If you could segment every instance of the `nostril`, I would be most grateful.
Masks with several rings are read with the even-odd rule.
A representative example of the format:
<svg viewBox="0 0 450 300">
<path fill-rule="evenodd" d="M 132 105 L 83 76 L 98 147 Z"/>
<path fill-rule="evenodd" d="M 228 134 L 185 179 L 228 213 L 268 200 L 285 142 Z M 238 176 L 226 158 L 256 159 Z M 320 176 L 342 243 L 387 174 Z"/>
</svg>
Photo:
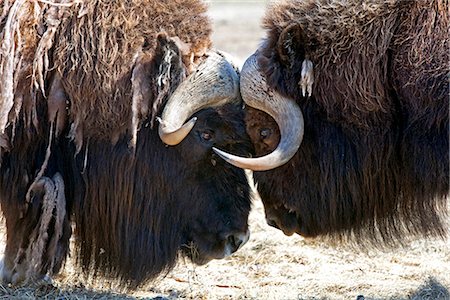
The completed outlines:
<svg viewBox="0 0 450 300">
<path fill-rule="evenodd" d="M 276 220 L 268 218 L 266 218 L 266 221 L 268 225 L 273 227 L 277 229 L 280 229 L 276 221 Z"/>
<path fill-rule="evenodd" d="M 237 237 L 233 235 L 230 235 L 228 238 L 228 243 L 232 246 L 233 252 L 237 250 L 239 248 L 243 241 L 241 240 Z"/>
<path fill-rule="evenodd" d="M 229 235 L 227 239 L 227 243 L 232 253 L 236 251 L 241 247 L 248 241 L 249 237 L 249 231 L 248 231 L 245 233 L 233 234 Z"/>
</svg>

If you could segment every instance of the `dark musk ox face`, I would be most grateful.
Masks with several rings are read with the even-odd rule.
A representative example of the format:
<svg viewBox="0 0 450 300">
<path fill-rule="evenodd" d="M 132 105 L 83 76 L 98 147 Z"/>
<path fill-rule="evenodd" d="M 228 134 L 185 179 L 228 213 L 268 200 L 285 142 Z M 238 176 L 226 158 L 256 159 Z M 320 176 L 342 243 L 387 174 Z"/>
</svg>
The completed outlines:
<svg viewBox="0 0 450 300">
<path fill-rule="evenodd" d="M 253 147 L 246 132 L 242 108 L 237 104 L 230 104 L 215 108 L 204 109 L 194 114 L 197 123 L 177 146 L 168 146 L 162 143 L 156 130 L 144 126 L 139 132 L 134 156 L 130 154 L 127 140 L 121 141 L 111 149 L 105 149 L 104 145 L 90 145 L 90 154 L 83 177 L 96 184 L 87 185 L 84 191 L 79 190 L 75 193 L 88 195 L 80 208 L 75 209 L 82 214 L 77 216 L 77 241 L 84 241 L 79 246 L 83 266 L 91 267 L 94 261 L 94 268 L 110 278 L 119 278 L 128 285 L 135 286 L 154 278 L 175 265 L 179 254 L 184 254 L 197 264 L 203 264 L 213 259 L 225 258 L 246 243 L 250 235 L 247 222 L 251 204 L 250 189 L 244 171 L 221 160 L 212 150 L 213 146 L 243 156 L 253 155 Z M 107 155 L 114 151 L 114 158 Z M 83 161 L 81 157 L 78 163 L 82 166 Z M 97 249 L 105 249 L 104 253 Z"/>
<path fill-rule="evenodd" d="M 243 156 L 252 155 L 253 147 L 247 134 L 243 120 L 243 111 L 234 105 L 228 105 L 218 109 L 207 109 L 196 114 L 197 118 L 196 124 L 189 134 L 178 147 L 182 158 L 190 169 L 185 175 L 185 185 L 187 190 L 181 191 L 186 200 L 181 202 L 183 218 L 187 220 L 182 235 L 182 251 L 197 264 L 204 264 L 210 260 L 223 258 L 234 252 L 248 241 L 249 235 L 247 220 L 250 209 L 250 189 L 244 171 L 227 163 L 216 155 L 212 150 L 212 146 Z"/>
<path fill-rule="evenodd" d="M 87 195 L 76 210 L 79 214 L 77 220 L 77 241 L 84 241 L 78 246 L 83 266 L 89 268 L 93 265 L 98 274 L 119 279 L 128 285 L 136 286 L 153 278 L 175 266 L 179 252 L 189 257 L 194 263 L 201 264 L 228 256 L 246 243 L 249 237 L 247 220 L 250 209 L 250 190 L 244 170 L 223 161 L 212 149 L 217 148 L 244 157 L 254 155 L 253 146 L 246 132 L 244 114 L 239 93 L 239 77 L 236 69 L 220 54 L 209 53 L 204 62 L 178 85 L 165 104 L 162 113 L 158 113 L 159 128 L 143 125 L 137 132 L 135 149 L 130 151 L 130 142 L 126 137 L 114 145 L 90 142 L 87 163 L 81 154 L 77 156 L 77 165 L 85 183 L 96 182 L 86 186 L 86 190 L 76 190 L 74 194 Z M 81 172 L 83 165 L 87 165 L 86 170 Z M 99 249 L 107 249 L 104 254 Z"/>
<path fill-rule="evenodd" d="M 234 64 L 228 60 L 227 55 L 220 52 L 210 52 L 204 62 L 179 85 L 165 105 L 159 123 L 159 136 L 165 144 L 175 146 L 166 148 L 167 152 L 176 151 L 179 162 L 175 165 L 180 167 L 180 186 L 176 187 L 179 207 L 183 221 L 181 235 L 182 251 L 196 263 L 203 264 L 211 260 L 225 257 L 234 252 L 248 240 L 249 236 L 247 221 L 250 208 L 250 190 L 244 171 L 225 162 L 212 149 L 217 148 L 246 157 L 253 155 L 253 146 L 245 130 L 244 114 L 239 93 L 239 72 Z"/>
<path fill-rule="evenodd" d="M 277 78 L 276 83 L 284 83 L 284 65 L 267 67 L 267 57 L 271 55 L 264 52 L 264 47 L 272 46 L 269 39 L 251 56 L 247 60 L 242 68 L 240 80 L 240 89 L 243 100 L 246 104 L 246 128 L 255 149 L 255 158 L 245 158 L 232 155 L 220 151 L 216 152 L 228 162 L 238 167 L 253 170 L 259 193 L 264 204 L 267 222 L 270 225 L 280 229 L 287 235 L 297 233 L 307 236 L 312 235 L 303 227 L 302 212 L 298 209 L 297 200 L 299 176 L 302 172 L 297 172 L 296 163 L 300 146 L 303 140 L 304 128 L 304 120 L 302 111 L 292 95 L 300 96 L 306 96 L 310 94 L 313 80 L 312 68 L 309 63 L 297 65 L 287 64 L 290 71 L 294 70 L 305 77 L 305 82 L 295 82 L 296 90 L 281 93 L 273 88 L 272 76 Z M 297 37 L 296 32 L 289 29 L 287 33 L 281 34 L 281 39 Z M 297 74 L 289 74 L 287 79 L 298 78 Z M 262 69 L 271 75 L 263 74 Z M 290 59 L 288 52 L 285 56 Z M 284 45 L 282 41 L 279 45 Z"/>
<path fill-rule="evenodd" d="M 266 182 L 264 173 L 255 172 L 254 177 L 258 183 L 259 189 L 264 206 L 267 224 L 278 229 L 282 230 L 284 234 L 289 235 L 296 233 L 306 236 L 309 235 L 300 228 L 300 222 L 299 217 L 295 211 L 286 207 L 283 202 L 276 198 L 270 191 L 277 191 L 270 182 Z M 275 150 L 280 140 L 280 131 L 274 119 L 262 111 L 250 107 L 246 107 L 246 116 L 245 114 L 246 129 L 255 149 L 255 157 L 261 157 L 270 153 Z M 286 165 L 279 168 L 286 169 Z M 276 176 L 282 176 L 281 173 Z"/>
</svg>

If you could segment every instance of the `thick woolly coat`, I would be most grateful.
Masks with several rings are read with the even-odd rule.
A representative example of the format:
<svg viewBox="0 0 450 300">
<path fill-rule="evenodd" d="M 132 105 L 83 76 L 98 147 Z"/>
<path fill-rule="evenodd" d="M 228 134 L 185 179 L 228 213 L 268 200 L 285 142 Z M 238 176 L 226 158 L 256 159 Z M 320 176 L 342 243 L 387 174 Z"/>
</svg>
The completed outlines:
<svg viewBox="0 0 450 300">
<path fill-rule="evenodd" d="M 78 261 L 88 274 L 105 276 L 135 286 L 174 266 L 180 247 L 189 248 L 193 238 L 204 239 L 207 246 L 216 241 L 216 231 L 234 229 L 245 232 L 250 205 L 249 189 L 244 172 L 220 161 L 212 163 L 212 141 L 202 142 L 197 134 L 191 134 L 178 147 L 166 147 L 159 138 L 154 118 L 160 115 L 169 96 L 204 57 L 211 46 L 210 36 L 211 28 L 204 3 L 195 0 L 151 1 L 63 1 L 58 5 L 26 0 L 6 1 L 0 7 L 1 54 L 0 59 L 0 194 L 2 210 L 6 218 L 7 234 L 3 279 L 14 283 L 58 272 L 67 255 L 71 233 L 71 219 L 74 220 L 75 245 Z M 200 111 L 194 133 L 202 127 L 222 135 L 214 140 L 215 145 L 247 156 L 251 146 L 245 130 L 241 108 L 234 106 Z"/>
<path fill-rule="evenodd" d="M 297 102 L 302 109 L 305 121 L 304 139 L 297 154 L 285 165 L 275 170 L 254 174 L 267 212 L 278 218 L 294 231 L 304 235 L 358 236 L 362 240 L 366 239 L 389 243 L 402 238 L 406 234 L 443 235 L 446 230 L 445 224 L 449 189 L 449 79 L 449 5 L 447 1 L 365 1 L 292 0 L 276 2 L 269 7 L 263 23 L 268 35 L 259 50 L 259 66 L 269 85 L 284 96 Z M 261 121 L 261 115 L 247 118 L 249 133 L 257 149 L 271 150 L 267 147 L 274 144 L 280 138 L 272 120 Z M 314 65 L 314 83 L 311 97 L 303 97 L 300 84 L 302 62 L 308 58 Z M 255 128 L 261 128 L 275 135 L 262 138 Z"/>
</svg>

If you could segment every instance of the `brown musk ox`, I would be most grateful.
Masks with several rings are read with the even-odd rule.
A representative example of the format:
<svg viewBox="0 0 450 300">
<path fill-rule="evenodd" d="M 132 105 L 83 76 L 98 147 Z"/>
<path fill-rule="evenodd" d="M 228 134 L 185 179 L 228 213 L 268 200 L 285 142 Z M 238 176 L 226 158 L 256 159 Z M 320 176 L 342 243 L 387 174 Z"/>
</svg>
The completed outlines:
<svg viewBox="0 0 450 300">
<path fill-rule="evenodd" d="M 248 109 L 247 127 L 259 158 L 241 158 L 216 150 L 223 158 L 235 165 L 256 171 L 254 175 L 264 205 L 268 223 L 279 228 L 287 235 L 295 233 L 308 237 L 327 236 L 339 240 L 368 241 L 375 245 L 397 245 L 409 237 L 424 236 L 446 236 L 446 222 L 449 188 L 449 3 L 445 0 L 423 1 L 362 1 L 303 0 L 299 1 L 282 1 L 272 4 L 268 9 L 263 23 L 268 35 L 259 48 L 246 62 L 241 72 L 241 95 L 246 104 L 259 110 Z"/>
<path fill-rule="evenodd" d="M 179 253 L 183 253 L 199 264 L 230 255 L 246 242 L 249 236 L 247 220 L 250 208 L 250 193 L 244 171 L 220 160 L 212 150 L 213 146 L 244 156 L 252 155 L 253 147 L 246 131 L 239 89 L 239 73 L 233 64 L 220 52 L 211 50 L 210 34 L 211 27 L 202 2 L 194 0 L 153 1 L 149 0 L 126 1 L 38 1 L 19 0 L 2 2 L 0 14 L 0 149 L 1 153 L 0 186 L 1 208 L 6 221 L 7 239 L 1 276 L 4 282 L 17 283 L 37 280 L 60 270 L 68 254 L 73 225 L 76 262 L 90 276 L 117 280 L 124 286 L 135 287 L 172 268 Z"/>
</svg>

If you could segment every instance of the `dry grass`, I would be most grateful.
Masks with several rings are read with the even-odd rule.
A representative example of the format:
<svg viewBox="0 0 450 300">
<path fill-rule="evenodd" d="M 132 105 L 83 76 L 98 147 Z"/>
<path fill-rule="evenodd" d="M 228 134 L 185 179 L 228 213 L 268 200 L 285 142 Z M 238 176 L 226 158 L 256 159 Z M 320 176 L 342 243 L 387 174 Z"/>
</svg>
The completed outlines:
<svg viewBox="0 0 450 300">
<path fill-rule="evenodd" d="M 39 287 L 16 288 L 0 286 L 0 299 L 133 299 L 137 298 L 156 299 L 346 299 L 412 299 L 416 300 L 449 299 L 450 277 L 450 241 L 430 240 L 418 240 L 403 248 L 382 252 L 334 247 L 324 241 L 303 239 L 299 236 L 286 237 L 281 232 L 266 225 L 261 201 L 254 201 L 254 206 L 250 218 L 250 223 L 252 234 L 250 240 L 239 252 L 224 260 L 214 261 L 204 266 L 198 267 L 181 258 L 177 267 L 164 278 L 160 278 L 147 287 L 133 293 L 125 293 L 113 287 L 107 282 L 88 283 L 74 272 L 70 261 L 62 275 L 55 279 L 53 285 L 43 285 Z M 211 4 L 211 14 L 215 21 L 214 40 L 216 47 L 234 54 L 243 59 L 256 49 L 263 34 L 258 24 L 263 13 L 264 4 L 255 2 L 242 3 L 230 1 Z M 4 242 L 0 239 L 1 249 Z"/>
</svg>

